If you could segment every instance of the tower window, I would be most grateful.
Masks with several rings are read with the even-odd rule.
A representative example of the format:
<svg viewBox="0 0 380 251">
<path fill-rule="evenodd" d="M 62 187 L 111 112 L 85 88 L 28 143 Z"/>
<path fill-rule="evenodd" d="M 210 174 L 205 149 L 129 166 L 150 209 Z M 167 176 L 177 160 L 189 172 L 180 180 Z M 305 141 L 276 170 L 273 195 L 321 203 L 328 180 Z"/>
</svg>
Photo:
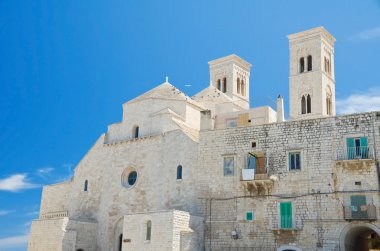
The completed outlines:
<svg viewBox="0 0 380 251">
<path fill-rule="evenodd" d="M 118 245 L 119 243 L 118 247 L 118 251 L 122 251 L 122 244 L 123 238 L 123 234 L 120 234 L 119 237 Z"/>
<path fill-rule="evenodd" d="M 239 95 L 241 91 L 239 90 L 241 90 L 240 85 L 240 78 L 237 78 L 237 92 Z"/>
<path fill-rule="evenodd" d="M 220 90 L 221 90 L 221 81 L 219 78 L 217 81 L 217 89 Z"/>
<path fill-rule="evenodd" d="M 306 114 L 306 101 L 305 96 L 302 96 L 301 103 L 301 114 Z"/>
<path fill-rule="evenodd" d="M 88 180 L 85 180 L 84 187 L 84 191 L 87 192 L 88 190 Z"/>
<path fill-rule="evenodd" d="M 310 95 L 307 95 L 307 113 L 311 113 L 311 99 Z"/>
<path fill-rule="evenodd" d="M 152 225 L 151 221 L 148 221 L 146 224 L 146 240 L 150 241 L 151 239 L 151 235 Z"/>
<path fill-rule="evenodd" d="M 332 113 L 332 109 L 331 96 L 327 96 L 326 101 L 326 107 L 327 115 L 331 115 Z"/>
<path fill-rule="evenodd" d="M 180 164 L 177 168 L 177 178 L 178 180 L 182 179 L 182 167 Z"/>
<path fill-rule="evenodd" d="M 245 84 L 243 78 L 241 81 L 241 95 L 244 96 L 245 96 Z"/>
<path fill-rule="evenodd" d="M 311 98 L 310 94 L 306 95 L 303 95 L 301 101 L 301 114 L 311 113 Z"/>
<path fill-rule="evenodd" d="M 304 57 L 301 57 L 300 62 L 300 73 L 303 73 L 305 69 L 305 62 Z"/>
<path fill-rule="evenodd" d="M 310 54 L 307 58 L 308 66 L 308 71 L 312 71 L 312 57 Z"/>
<path fill-rule="evenodd" d="M 226 78 L 223 78 L 223 93 L 226 93 L 227 91 L 227 82 Z"/>
</svg>

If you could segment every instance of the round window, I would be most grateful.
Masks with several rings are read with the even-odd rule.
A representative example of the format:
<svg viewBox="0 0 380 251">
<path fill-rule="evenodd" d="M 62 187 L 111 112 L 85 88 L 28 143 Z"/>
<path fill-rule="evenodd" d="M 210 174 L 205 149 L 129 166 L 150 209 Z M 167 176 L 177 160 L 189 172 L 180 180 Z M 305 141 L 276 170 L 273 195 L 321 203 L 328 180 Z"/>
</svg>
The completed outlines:
<svg viewBox="0 0 380 251">
<path fill-rule="evenodd" d="M 129 173 L 128 178 L 128 183 L 131 187 L 132 186 L 135 184 L 137 177 L 137 172 L 135 171 L 133 171 Z"/>
<path fill-rule="evenodd" d="M 133 187 L 136 183 L 138 176 L 137 171 L 134 169 L 130 167 L 127 167 L 122 174 L 121 181 L 121 183 L 124 187 L 129 188 Z"/>
</svg>

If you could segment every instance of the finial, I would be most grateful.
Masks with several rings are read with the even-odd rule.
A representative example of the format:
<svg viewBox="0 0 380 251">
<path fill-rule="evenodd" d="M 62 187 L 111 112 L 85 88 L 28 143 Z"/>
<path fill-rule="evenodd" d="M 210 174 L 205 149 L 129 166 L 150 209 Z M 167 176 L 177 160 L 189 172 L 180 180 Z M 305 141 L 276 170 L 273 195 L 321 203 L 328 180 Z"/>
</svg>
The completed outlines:
<svg viewBox="0 0 380 251">
<path fill-rule="evenodd" d="M 168 80 L 169 79 L 167 75 L 166 78 L 165 82 L 168 83 L 169 83 Z"/>
</svg>

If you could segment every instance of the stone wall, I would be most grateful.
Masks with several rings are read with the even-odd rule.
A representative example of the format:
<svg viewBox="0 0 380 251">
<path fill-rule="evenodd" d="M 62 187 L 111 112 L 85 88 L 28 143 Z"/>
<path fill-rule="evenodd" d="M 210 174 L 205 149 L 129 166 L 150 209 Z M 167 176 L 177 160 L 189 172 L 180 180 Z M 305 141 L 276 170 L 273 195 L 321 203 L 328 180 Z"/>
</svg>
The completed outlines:
<svg viewBox="0 0 380 251">
<path fill-rule="evenodd" d="M 304 250 L 338 250 L 341 230 L 348 224 L 343 215 L 343 205 L 349 205 L 350 195 L 367 195 L 367 203 L 380 204 L 377 167 L 374 159 L 337 161 L 339 154 L 346 149 L 346 137 L 367 136 L 370 149 L 376 149 L 375 153 L 379 154 L 379 132 L 380 120 L 376 113 L 365 113 L 347 116 L 288 122 L 256 126 L 204 131 L 200 135 L 199 158 L 200 162 L 197 180 L 200 188 L 199 194 L 203 199 L 203 206 L 206 223 L 206 250 L 227 250 L 232 247 L 242 250 L 257 250 L 272 250 L 286 244 L 294 243 Z M 268 176 L 272 175 L 276 178 L 268 182 L 267 190 L 249 190 L 246 182 L 241 181 L 241 170 L 245 163 L 244 159 L 249 152 L 264 152 L 267 159 Z M 289 231 L 279 230 L 279 202 L 291 201 L 293 206 L 293 230 Z M 301 170 L 290 171 L 288 165 L 288 154 L 293 151 L 301 152 Z M 231 156 L 235 158 L 234 176 L 223 176 L 223 160 L 225 156 Z M 245 213 L 253 210 L 254 220 L 250 223 L 244 219 Z M 232 240 L 231 233 L 235 229 L 240 237 L 236 240 Z M 252 149 L 252 142 L 256 142 L 256 147 Z M 212 176 L 212 183 L 208 178 Z M 379 225 L 378 220 L 374 224 Z"/>
<path fill-rule="evenodd" d="M 172 210 L 174 211 L 126 215 L 124 216 L 123 233 L 123 251 L 132 250 L 139 250 L 154 251 L 158 250 L 187 251 L 195 251 L 202 250 L 203 236 L 203 223 L 201 218 L 192 216 L 187 212 Z M 151 236 L 150 240 L 147 240 L 147 222 L 151 221 Z M 184 235 L 188 236 L 185 238 L 181 237 Z"/>
</svg>

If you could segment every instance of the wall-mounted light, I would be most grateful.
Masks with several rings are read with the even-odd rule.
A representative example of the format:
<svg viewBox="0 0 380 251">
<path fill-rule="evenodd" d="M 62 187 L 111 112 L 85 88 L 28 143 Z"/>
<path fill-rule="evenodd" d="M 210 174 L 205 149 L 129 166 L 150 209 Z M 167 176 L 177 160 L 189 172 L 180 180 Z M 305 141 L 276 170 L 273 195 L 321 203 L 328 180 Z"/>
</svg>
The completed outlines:
<svg viewBox="0 0 380 251">
<path fill-rule="evenodd" d="M 238 239 L 238 235 L 236 231 L 237 230 L 233 230 L 231 233 L 231 237 L 235 240 Z"/>
</svg>

